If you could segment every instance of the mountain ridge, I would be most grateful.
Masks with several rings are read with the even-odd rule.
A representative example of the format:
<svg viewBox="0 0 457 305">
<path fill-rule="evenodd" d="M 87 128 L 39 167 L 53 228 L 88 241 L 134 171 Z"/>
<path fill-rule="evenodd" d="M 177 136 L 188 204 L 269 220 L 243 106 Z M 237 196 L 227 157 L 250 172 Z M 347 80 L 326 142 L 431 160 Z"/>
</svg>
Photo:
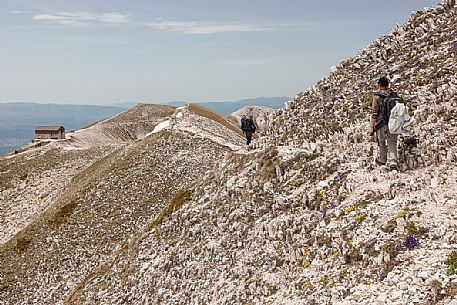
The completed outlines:
<svg viewBox="0 0 457 305">
<path fill-rule="evenodd" d="M 279 108 L 283 107 L 286 101 L 290 100 L 290 97 L 282 96 L 278 97 L 262 97 L 245 99 L 233 101 L 218 101 L 214 102 L 202 101 L 197 101 L 191 102 L 195 104 L 199 104 L 203 106 L 219 113 L 223 115 L 228 115 L 232 113 L 245 106 L 265 106 L 273 108 Z M 182 101 L 172 101 L 168 102 L 146 102 L 144 103 L 156 104 L 160 104 L 174 106 L 178 107 L 188 104 L 188 102 Z M 128 102 L 126 103 L 114 104 L 120 106 L 127 107 L 137 104 L 134 102 Z"/>
<path fill-rule="evenodd" d="M 264 137 L 257 142 L 261 150 L 248 157 L 240 155 L 221 161 L 215 174 L 194 186 L 195 197 L 159 227 L 143 234 L 124 251 L 116 252 L 114 265 L 92 275 L 77 289 L 73 290 L 66 304 L 75 304 L 92 300 L 105 304 L 118 304 L 121 296 L 132 302 L 180 304 L 335 304 L 447 304 L 456 298 L 457 279 L 446 274 L 445 259 L 457 247 L 455 203 L 455 134 L 452 130 L 453 118 L 447 126 L 436 121 L 439 111 L 452 109 L 457 85 L 452 67 L 455 57 L 450 39 L 456 16 L 455 1 L 442 1 L 436 7 L 414 14 L 406 24 L 395 29 L 398 34 L 387 35 L 370 46 L 374 53 L 341 63 L 334 72 L 307 91 L 302 92 L 270 121 Z M 389 172 L 373 166 L 373 146 L 368 139 L 368 104 L 372 90 L 368 90 L 387 66 L 396 62 L 402 69 L 402 93 L 408 100 L 417 97 L 422 103 L 410 103 L 418 122 L 416 134 L 421 144 L 400 141 L 401 172 Z M 386 52 L 393 52 L 392 36 L 409 43 L 407 47 L 399 48 L 395 56 L 388 57 Z M 426 52 L 439 55 L 429 64 L 416 68 L 415 63 L 427 58 Z M 432 125 L 444 135 L 433 139 L 426 137 Z M 126 275 L 117 267 L 128 263 L 129 271 L 125 284 L 119 284 Z M 414 83 L 405 81 L 409 71 L 419 77 Z M 431 36 L 421 44 L 415 36 L 419 34 Z M 435 82 L 420 84 L 435 73 Z M 135 291 L 125 292 L 122 287 L 135 287 Z M 448 138 L 446 147 L 439 143 L 442 138 Z M 417 84 L 420 95 L 411 95 Z M 353 76 L 347 71 L 361 71 Z"/>
<path fill-rule="evenodd" d="M 34 296 L 42 303 L 58 303 L 61 295 L 68 290 L 67 284 L 72 283 L 94 267 L 126 239 L 147 224 L 149 219 L 155 218 L 178 192 L 211 168 L 216 159 L 230 151 L 230 145 L 241 145 L 242 139 L 240 135 L 223 125 L 223 117 L 215 117 L 219 122 L 201 116 L 202 109 L 193 107 L 177 109 L 159 105 L 139 105 L 101 122 L 69 135 L 69 139 L 55 142 L 0 159 L 0 170 L 10 176 L 0 181 L 2 201 L 10 204 L 2 207 L 2 243 L 0 247 L 1 299 L 14 303 L 32 302 Z M 58 277 L 46 277 L 46 281 L 54 283 L 58 289 L 40 297 L 40 289 L 47 289 L 43 283 L 25 293 L 15 283 L 12 287 L 7 279 L 13 277 L 24 283 L 30 283 L 29 277 L 45 273 L 50 269 L 60 269 Z M 40 162 L 33 155 L 53 158 L 55 163 L 47 169 L 34 169 L 30 164 L 23 174 L 10 167 L 24 165 L 23 158 Z M 57 193 L 35 188 L 28 195 L 25 186 L 36 183 L 36 178 L 43 181 L 43 176 L 48 177 L 46 185 L 54 184 L 49 178 L 58 180 L 61 185 L 57 187 Z M 155 131 L 155 127 L 166 120 L 170 121 L 169 127 Z M 81 236 L 77 230 L 80 226 L 92 229 Z M 39 194 L 37 202 L 25 203 L 35 194 Z M 73 251 L 80 252 L 85 258 L 83 262 Z M 23 260 L 28 261 L 28 268 L 20 267 Z M 33 206 L 24 217 L 27 204 Z M 64 158 L 66 163 L 59 165 L 59 160 Z M 11 298 L 5 296 L 6 291 L 12 293 Z M 62 240 L 65 244 L 56 243 L 55 240 Z M 222 131 L 213 136 L 214 130 Z M 78 265 L 78 271 L 73 268 L 74 264 Z M 63 167 L 62 171 L 57 171 L 59 166 Z M 112 187 L 122 192 L 112 191 Z M 62 276 L 69 281 L 61 281 Z"/>
<path fill-rule="evenodd" d="M 447 274 L 446 260 L 457 247 L 456 207 L 457 155 L 454 111 L 456 103 L 457 81 L 454 66 L 456 54 L 452 48 L 457 14 L 455 0 L 442 0 L 436 7 L 412 14 L 411 19 L 352 58 L 339 64 L 328 76 L 300 94 L 268 118 L 263 136 L 255 142 L 253 151 L 243 149 L 243 139 L 224 118 L 199 108 L 163 108 L 141 105 L 127 111 L 123 117 L 102 128 L 107 141 L 94 140 L 89 147 L 102 147 L 110 162 L 100 161 L 106 170 L 87 174 L 91 182 L 72 193 L 78 204 L 64 198 L 50 214 L 59 226 L 40 218 L 28 230 L 43 230 L 41 234 L 18 235 L 0 246 L 0 299 L 14 303 L 73 304 L 436 304 L 453 304 L 457 295 L 457 276 Z M 400 168 L 397 172 L 373 165 L 375 146 L 368 138 L 369 102 L 374 80 L 386 71 L 400 82 L 394 84 L 408 101 L 417 123 L 413 140 L 402 139 L 399 144 Z M 4 164 L 19 166 L 53 147 L 62 152 L 67 144 L 56 143 L 6 159 L 0 157 L 0 172 L 9 174 L 2 183 L 2 197 L 11 186 L 7 203 L 18 186 L 38 184 L 42 167 L 32 176 L 16 173 Z M 83 149 L 88 138 L 68 141 L 72 148 Z M 155 120 L 146 125 L 142 119 L 135 123 L 143 112 L 146 119 L 152 114 Z M 99 134 L 97 123 L 88 132 Z M 26 210 L 22 204 L 16 207 L 18 214 Z"/>
<path fill-rule="evenodd" d="M 142 103 L 121 103 L 110 106 L 92 105 L 64 104 L 24 102 L 4 102 L 0 104 L 0 154 L 11 152 L 30 142 L 34 135 L 34 130 L 37 125 L 62 125 L 66 128 L 67 132 L 79 129 L 98 121 L 106 118 L 125 109 Z M 259 97 L 261 98 L 248 99 L 231 102 L 204 102 L 199 103 L 223 115 L 228 115 L 233 112 L 246 105 L 266 104 L 278 108 L 283 106 L 285 101 L 291 99 L 287 97 Z M 175 107 L 186 106 L 187 102 L 166 102 L 161 104 Z"/>
</svg>

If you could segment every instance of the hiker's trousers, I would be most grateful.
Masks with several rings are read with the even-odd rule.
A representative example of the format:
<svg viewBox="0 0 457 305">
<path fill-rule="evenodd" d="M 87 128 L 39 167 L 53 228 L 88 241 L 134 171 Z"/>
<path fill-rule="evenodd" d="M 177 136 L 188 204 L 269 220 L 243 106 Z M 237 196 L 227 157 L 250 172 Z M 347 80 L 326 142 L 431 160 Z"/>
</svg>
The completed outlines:
<svg viewBox="0 0 457 305">
<path fill-rule="evenodd" d="M 246 144 L 249 145 L 251 143 L 252 137 L 252 132 L 249 131 L 245 131 L 246 140 Z"/>
<path fill-rule="evenodd" d="M 377 131 L 377 135 L 379 150 L 379 159 L 382 163 L 397 164 L 397 142 L 398 134 L 391 134 L 388 129 L 388 125 L 384 125 L 382 128 Z"/>
</svg>

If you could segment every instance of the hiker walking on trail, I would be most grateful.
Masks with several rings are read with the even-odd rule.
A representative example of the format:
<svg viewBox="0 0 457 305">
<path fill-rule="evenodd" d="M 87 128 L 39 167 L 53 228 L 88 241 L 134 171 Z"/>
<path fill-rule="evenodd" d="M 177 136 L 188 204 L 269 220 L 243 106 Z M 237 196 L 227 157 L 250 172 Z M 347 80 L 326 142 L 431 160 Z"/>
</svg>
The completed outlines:
<svg viewBox="0 0 457 305">
<path fill-rule="evenodd" d="M 396 94 L 396 93 L 389 89 L 389 80 L 385 77 L 381 77 L 377 82 L 379 91 L 374 95 L 371 110 L 371 123 L 369 132 L 371 136 L 376 135 L 376 139 L 378 144 L 378 155 L 375 162 L 379 165 L 386 165 L 390 169 L 398 169 L 397 160 L 397 140 L 398 134 L 393 134 L 389 129 L 389 117 L 392 106 L 387 105 L 392 99 L 394 106 L 397 101 L 404 102 Z"/>
<path fill-rule="evenodd" d="M 256 127 L 254 123 L 253 116 L 251 115 L 250 114 L 247 118 L 246 115 L 243 115 L 241 121 L 241 128 L 246 137 L 246 145 L 250 146 L 249 145 L 251 142 L 252 138 L 252 134 L 255 133 Z"/>
</svg>

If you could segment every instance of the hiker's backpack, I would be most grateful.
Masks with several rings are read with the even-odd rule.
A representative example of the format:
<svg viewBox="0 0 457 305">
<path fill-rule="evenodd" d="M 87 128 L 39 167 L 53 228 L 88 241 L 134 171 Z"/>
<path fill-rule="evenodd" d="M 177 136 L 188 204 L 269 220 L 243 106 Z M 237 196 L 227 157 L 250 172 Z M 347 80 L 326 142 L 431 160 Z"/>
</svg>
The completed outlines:
<svg viewBox="0 0 457 305">
<path fill-rule="evenodd" d="M 379 114 L 375 127 L 375 131 L 379 130 L 380 129 L 385 125 L 389 125 L 389 121 L 391 114 L 391 112 L 397 104 L 403 104 L 404 106 L 404 101 L 401 97 L 397 95 L 397 93 L 392 91 L 393 92 L 387 93 L 389 94 L 379 93 L 375 94 L 383 99 L 382 100 L 379 107 Z"/>
<path fill-rule="evenodd" d="M 250 130 L 247 118 L 243 117 L 241 120 L 241 129 L 244 131 L 248 131 Z"/>
<path fill-rule="evenodd" d="M 391 111 L 390 116 L 388 123 L 388 128 L 390 133 L 393 134 L 411 135 L 412 133 L 411 125 L 415 120 L 409 116 L 407 108 L 404 103 L 397 103 Z"/>
</svg>

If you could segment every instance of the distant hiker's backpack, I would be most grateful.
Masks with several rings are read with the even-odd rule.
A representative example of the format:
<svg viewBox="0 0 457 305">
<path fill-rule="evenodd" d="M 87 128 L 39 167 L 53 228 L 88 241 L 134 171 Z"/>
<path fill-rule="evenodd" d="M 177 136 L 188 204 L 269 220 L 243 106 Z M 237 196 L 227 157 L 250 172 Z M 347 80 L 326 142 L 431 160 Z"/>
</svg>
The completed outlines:
<svg viewBox="0 0 457 305">
<path fill-rule="evenodd" d="M 391 92 L 388 94 L 379 93 L 375 94 L 382 98 L 382 102 L 380 104 L 380 109 L 378 118 L 375 127 L 375 131 L 379 130 L 385 125 L 389 125 L 389 132 L 393 134 L 401 133 L 401 128 L 405 122 L 402 122 L 406 119 L 405 114 L 410 118 L 407 114 L 406 108 L 404 104 L 404 100 L 395 92 Z M 392 117 L 392 112 L 396 107 L 395 116 Z M 392 125 L 392 130 L 390 128 Z"/>
<path fill-rule="evenodd" d="M 243 117 L 241 120 L 241 129 L 244 131 L 248 131 L 250 130 L 247 118 Z"/>
</svg>

